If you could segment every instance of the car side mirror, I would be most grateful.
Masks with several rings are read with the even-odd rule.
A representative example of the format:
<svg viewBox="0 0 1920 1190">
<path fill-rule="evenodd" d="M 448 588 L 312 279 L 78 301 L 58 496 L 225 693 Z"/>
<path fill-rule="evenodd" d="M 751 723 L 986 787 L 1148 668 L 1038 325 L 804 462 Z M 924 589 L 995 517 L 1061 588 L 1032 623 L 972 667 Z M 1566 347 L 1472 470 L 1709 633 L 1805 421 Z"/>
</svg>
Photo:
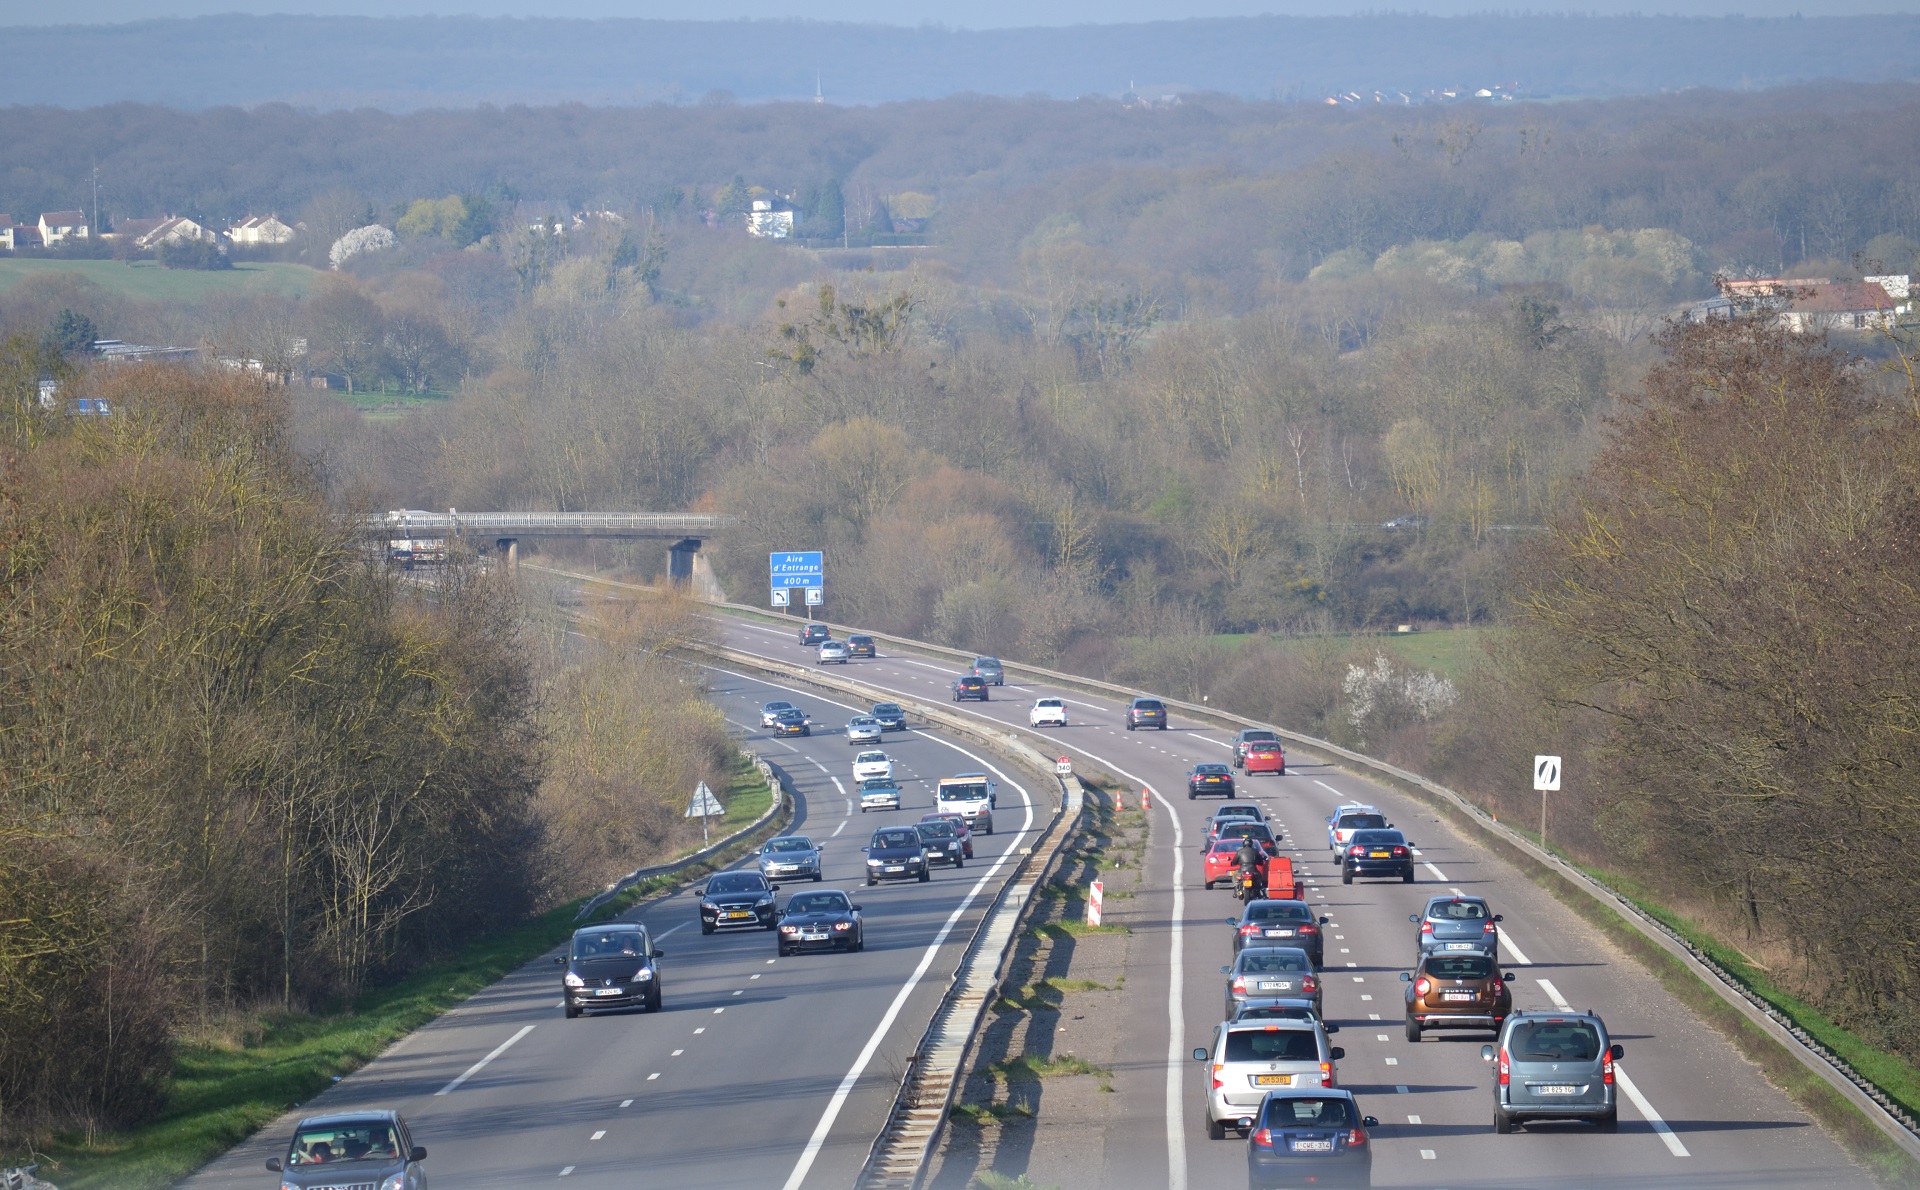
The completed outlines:
<svg viewBox="0 0 1920 1190">
<path fill-rule="evenodd" d="M 1491 1063 L 1494 1059 L 1495 1055 L 1495 1051 L 1493 1046 L 1489 1044 L 1481 1047 L 1480 1055 L 1483 1062 Z"/>
<path fill-rule="evenodd" d="M 1492 919 L 1496 923 L 1504 921 L 1504 916 L 1499 914 L 1495 914 Z"/>
<path fill-rule="evenodd" d="M 774 884 L 770 883 L 768 887 L 770 891 L 778 892 L 780 886 L 778 884 Z"/>
<path fill-rule="evenodd" d="M 1515 974 L 1511 972 L 1506 972 L 1503 977 L 1504 981 L 1509 983 L 1514 982 L 1517 978 Z"/>
<path fill-rule="evenodd" d="M 1208 1059 L 1208 1050 L 1204 1048 L 1195 1048 L 1192 1052 L 1192 1060 L 1203 1062 Z"/>
<path fill-rule="evenodd" d="M 1346 1052 L 1343 1047 L 1334 1046 L 1330 1048 L 1330 1058 L 1335 1061 L 1344 1059 Z"/>
<path fill-rule="evenodd" d="M 1400 980 L 1403 982 L 1411 982 L 1413 976 L 1408 972 L 1400 972 Z"/>
<path fill-rule="evenodd" d="M 652 957 L 657 958 L 662 958 L 666 956 L 667 952 L 662 949 L 655 947 L 651 953 Z"/>
<path fill-rule="evenodd" d="M 556 956 L 553 960 L 554 965 L 565 966 L 567 959 L 563 956 Z"/>
<path fill-rule="evenodd" d="M 1330 918 L 1327 916 L 1321 916 L 1318 920 L 1318 924 L 1325 925 L 1330 924 Z"/>
<path fill-rule="evenodd" d="M 1418 844 L 1410 840 L 1408 840 L 1405 845 L 1410 849 L 1418 849 Z"/>
<path fill-rule="evenodd" d="M 862 912 L 864 907 L 858 904 L 852 904 L 852 910 L 856 912 Z"/>
<path fill-rule="evenodd" d="M 1323 1029 L 1328 1035 L 1337 1034 L 1340 1030 L 1340 1025 L 1329 1023 L 1323 1023 Z"/>
<path fill-rule="evenodd" d="M 277 1172 L 282 1171 L 282 1163 L 280 1158 L 267 1158 L 265 1162 L 265 1167 L 268 1171 Z"/>
<path fill-rule="evenodd" d="M 1224 919 L 1226 924 L 1237 927 L 1240 923 L 1239 919 L 1233 918 Z"/>
<path fill-rule="evenodd" d="M 1609 1046 L 1609 1055 L 1611 1059 L 1617 1061 L 1622 1059 L 1624 1055 L 1624 1046 L 1618 1043 L 1615 1043 Z"/>
<path fill-rule="evenodd" d="M 1379 1121 L 1377 1117 L 1369 1115 L 1363 1117 L 1363 1126 L 1369 1128 L 1374 1128 L 1379 1127 Z"/>
<path fill-rule="evenodd" d="M 411 1148 L 409 1155 L 409 1160 L 413 1162 L 425 1161 L 429 1153 L 425 1147 L 415 1146 Z"/>
<path fill-rule="evenodd" d="M 1220 970 L 1222 974 L 1227 974 L 1231 972 L 1231 966 L 1222 966 Z"/>
<path fill-rule="evenodd" d="M 1410 922 L 1417 923 L 1421 920 L 1419 914 L 1410 914 L 1408 919 Z"/>
<path fill-rule="evenodd" d="M 704 886 L 694 889 L 694 895 L 698 897 L 704 897 L 706 894 L 706 890 Z"/>
</svg>

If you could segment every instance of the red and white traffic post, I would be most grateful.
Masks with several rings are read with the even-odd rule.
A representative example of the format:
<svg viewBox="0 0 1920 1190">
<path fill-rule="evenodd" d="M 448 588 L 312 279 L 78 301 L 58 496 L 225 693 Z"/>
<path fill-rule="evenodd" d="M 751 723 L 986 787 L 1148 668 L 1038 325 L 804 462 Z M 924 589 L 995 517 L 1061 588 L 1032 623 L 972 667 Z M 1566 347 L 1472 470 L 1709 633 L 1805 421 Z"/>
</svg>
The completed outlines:
<svg viewBox="0 0 1920 1190">
<path fill-rule="evenodd" d="M 1102 924 L 1103 894 L 1103 886 L 1101 881 L 1095 880 L 1091 884 L 1087 908 L 1086 922 L 1088 926 L 1097 927 Z"/>
</svg>

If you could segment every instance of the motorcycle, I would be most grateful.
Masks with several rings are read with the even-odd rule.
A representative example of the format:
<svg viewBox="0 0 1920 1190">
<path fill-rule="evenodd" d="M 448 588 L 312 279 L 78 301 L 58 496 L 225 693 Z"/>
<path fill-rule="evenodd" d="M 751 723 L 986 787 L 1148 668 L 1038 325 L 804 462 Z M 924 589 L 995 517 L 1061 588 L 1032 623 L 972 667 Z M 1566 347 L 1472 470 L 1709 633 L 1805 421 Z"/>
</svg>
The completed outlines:
<svg viewBox="0 0 1920 1190">
<path fill-rule="evenodd" d="M 1264 874 L 1259 868 L 1242 868 L 1237 871 L 1235 882 L 1236 895 L 1242 903 L 1264 898 L 1266 892 Z"/>
</svg>

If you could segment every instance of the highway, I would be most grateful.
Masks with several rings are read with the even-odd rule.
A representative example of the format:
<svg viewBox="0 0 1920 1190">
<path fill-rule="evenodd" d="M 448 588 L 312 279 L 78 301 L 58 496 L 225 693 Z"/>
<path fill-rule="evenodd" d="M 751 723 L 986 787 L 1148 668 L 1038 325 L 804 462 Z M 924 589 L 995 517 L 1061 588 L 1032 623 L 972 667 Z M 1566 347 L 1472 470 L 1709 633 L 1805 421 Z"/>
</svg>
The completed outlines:
<svg viewBox="0 0 1920 1190">
<path fill-rule="evenodd" d="M 663 1010 L 563 1019 L 557 967 L 546 956 L 502 980 L 182 1183 L 193 1190 L 272 1186 L 263 1160 L 279 1154 L 298 1116 L 368 1106 L 395 1107 L 410 1119 L 434 1187 L 523 1187 L 563 1179 L 566 1187 L 847 1187 L 856 1176 L 891 1106 L 900 1079 L 981 915 L 1013 871 L 1009 856 L 1046 824 L 1056 796 L 972 748 L 919 730 L 890 734 L 885 743 L 905 792 L 903 810 L 862 815 L 850 795 L 852 754 L 841 728 L 856 708 L 803 687 L 778 685 L 744 673 L 710 672 L 712 694 L 739 736 L 794 777 L 799 808 L 794 830 L 823 843 L 825 881 L 800 888 L 845 888 L 865 910 L 865 952 L 776 958 L 773 935 L 756 929 L 700 934 L 694 896 L 684 891 L 636 910 L 663 949 Z M 976 858 L 962 869 L 937 868 L 932 881 L 864 887 L 864 843 L 877 825 L 913 822 L 932 808 L 932 782 L 940 776 L 984 769 L 1000 774 L 997 833 L 975 838 Z M 776 741 L 759 727 L 759 706 L 779 698 L 810 710 L 819 735 Z"/>
<path fill-rule="evenodd" d="M 1865 1187 L 1873 1183 L 1835 1143 L 1732 1048 L 1561 903 L 1409 799 L 1356 775 L 1289 757 L 1289 774 L 1238 779 L 1280 825 L 1320 911 L 1329 916 L 1325 1004 L 1346 1052 L 1337 1076 L 1383 1124 L 1375 1133 L 1375 1187 Z M 1228 892 L 1203 890 L 1198 843 L 1212 804 L 1185 800 L 1184 772 L 1196 761 L 1229 759 L 1228 732 L 1176 719 L 1168 731 L 1125 732 L 1118 703 L 1067 691 L 1009 683 L 987 703 L 950 704 L 948 709 L 1024 728 L 1033 697 L 1066 696 L 1072 726 L 1047 731 L 1059 754 L 1090 761 L 1159 793 L 1143 889 L 1126 911 L 1139 961 L 1126 974 L 1128 1009 L 1118 1027 L 1136 1057 L 1118 1065 L 1101 1166 L 1062 1169 L 1037 1148 L 1029 1166 L 1037 1183 L 1073 1187 L 1208 1187 L 1245 1184 L 1244 1141 L 1208 1141 L 1202 1119 L 1201 1066 L 1187 1058 L 1219 1021 L 1235 902 Z M 1492 1132 L 1490 1077 L 1477 1053 L 1490 1034 L 1447 1030 L 1410 1045 L 1402 1033 L 1402 988 L 1414 944 L 1409 916 L 1431 895 L 1455 892 L 1486 897 L 1503 916 L 1503 967 L 1516 974 L 1516 1006 L 1593 1008 L 1623 1045 L 1621 1129 L 1610 1137 L 1581 1124 L 1540 1124 L 1505 1137 Z M 1336 803 L 1375 803 L 1419 846 L 1418 882 L 1342 882 L 1326 848 L 1324 820 Z M 846 676 L 922 701 L 945 702 L 953 663 L 884 654 L 846 666 Z M 725 645 L 792 664 L 811 659 L 790 628 L 716 616 Z"/>
</svg>

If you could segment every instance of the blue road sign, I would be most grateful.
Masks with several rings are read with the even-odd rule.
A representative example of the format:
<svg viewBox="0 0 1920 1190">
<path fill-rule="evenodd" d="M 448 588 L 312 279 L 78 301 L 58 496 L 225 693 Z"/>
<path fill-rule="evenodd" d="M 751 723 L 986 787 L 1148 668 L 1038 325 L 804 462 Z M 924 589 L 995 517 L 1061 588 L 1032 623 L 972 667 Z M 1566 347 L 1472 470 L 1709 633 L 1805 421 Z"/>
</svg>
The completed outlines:
<svg viewBox="0 0 1920 1190">
<path fill-rule="evenodd" d="M 819 551 L 798 551 L 794 552 L 775 552 L 770 555 L 770 574 L 772 588 L 793 588 L 820 589 L 824 587 L 823 554 Z"/>
</svg>

